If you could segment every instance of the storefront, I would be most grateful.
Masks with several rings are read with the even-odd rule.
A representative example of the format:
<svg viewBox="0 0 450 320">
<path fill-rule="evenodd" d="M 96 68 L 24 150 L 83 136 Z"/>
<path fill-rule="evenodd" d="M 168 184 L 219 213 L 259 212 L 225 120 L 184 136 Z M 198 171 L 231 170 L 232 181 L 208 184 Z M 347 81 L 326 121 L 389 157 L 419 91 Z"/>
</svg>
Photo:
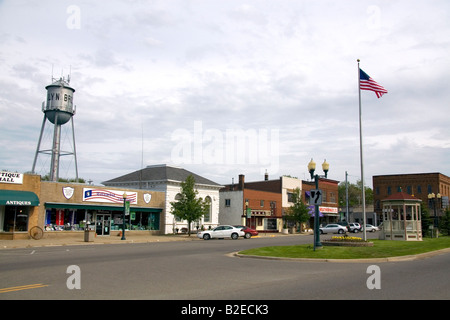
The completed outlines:
<svg viewBox="0 0 450 320">
<path fill-rule="evenodd" d="M 120 231 L 123 223 L 123 206 L 93 205 L 50 203 L 45 203 L 45 231 L 82 231 L 88 226 L 96 231 L 96 234 L 102 236 L 109 236 L 114 231 Z M 155 231 L 160 231 L 160 220 L 161 208 L 148 208 L 130 207 L 130 213 L 125 216 L 126 230 Z"/>
<path fill-rule="evenodd" d="M 35 193 L 28 191 L 0 190 L 0 231 L 11 233 L 22 232 L 27 232 L 28 228 L 28 222 L 31 210 L 29 208 L 39 206 L 39 199 Z"/>
<path fill-rule="evenodd" d="M 145 190 L 121 189 L 106 187 L 48 182 L 42 182 L 41 200 L 44 208 L 44 219 L 43 223 L 45 232 L 52 233 L 68 231 L 82 231 L 88 228 L 95 230 L 98 236 L 105 236 L 118 235 L 123 226 L 123 216 L 125 211 L 125 229 L 132 231 L 145 231 L 152 234 L 157 234 L 161 233 L 160 221 L 164 203 L 164 193 Z"/>
<path fill-rule="evenodd" d="M 13 173 L 0 171 L 0 239 L 28 239 L 30 230 L 34 227 L 42 229 L 46 237 L 70 235 L 78 236 L 87 228 L 94 230 L 98 236 L 107 236 L 118 235 L 123 226 L 123 217 L 125 212 L 125 229 L 140 234 L 163 234 L 161 225 L 165 202 L 165 192 L 95 186 L 81 184 L 41 181 L 40 175 Z"/>
<path fill-rule="evenodd" d="M 40 177 L 32 175 L 24 175 L 20 173 L 15 173 L 0 171 L 0 239 L 18 239 L 28 237 L 28 231 L 37 219 L 38 215 L 40 202 L 38 196 L 40 192 Z"/>
</svg>

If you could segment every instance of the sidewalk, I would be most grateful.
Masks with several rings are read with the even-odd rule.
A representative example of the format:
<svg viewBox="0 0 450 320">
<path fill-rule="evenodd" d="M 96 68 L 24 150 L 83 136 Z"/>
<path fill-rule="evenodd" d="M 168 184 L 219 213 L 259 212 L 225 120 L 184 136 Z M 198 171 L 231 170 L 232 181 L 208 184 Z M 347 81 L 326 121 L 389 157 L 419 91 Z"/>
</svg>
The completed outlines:
<svg viewBox="0 0 450 320">
<path fill-rule="evenodd" d="M 84 234 L 80 234 L 79 237 L 55 238 L 49 237 L 44 235 L 43 239 L 37 240 L 32 239 L 26 240 L 0 240 L 0 249 L 25 248 L 59 246 L 87 245 L 108 244 L 140 243 L 158 242 L 181 241 L 188 241 L 199 240 L 194 233 L 189 237 L 186 235 L 149 235 L 145 236 L 141 235 L 137 236 L 129 235 L 128 237 L 125 233 L 126 240 L 121 240 L 121 236 L 96 236 L 92 242 L 84 242 Z"/>
<path fill-rule="evenodd" d="M 57 238 L 44 234 L 43 238 L 39 240 L 30 239 L 24 240 L 19 239 L 17 240 L 0 240 L 0 249 L 27 248 L 61 246 L 86 245 L 109 244 L 140 243 L 164 242 L 179 241 L 191 241 L 204 240 L 197 238 L 197 234 L 192 234 L 189 236 L 184 234 L 172 235 L 174 234 L 164 235 L 128 235 L 125 233 L 126 240 L 121 240 L 121 236 L 96 236 L 92 242 L 84 242 L 84 233 L 78 234 L 80 235 L 63 238 Z M 273 237 L 284 236 L 292 236 L 292 234 L 286 235 L 279 233 L 274 233 L 272 234 L 261 234 L 253 238 Z"/>
</svg>

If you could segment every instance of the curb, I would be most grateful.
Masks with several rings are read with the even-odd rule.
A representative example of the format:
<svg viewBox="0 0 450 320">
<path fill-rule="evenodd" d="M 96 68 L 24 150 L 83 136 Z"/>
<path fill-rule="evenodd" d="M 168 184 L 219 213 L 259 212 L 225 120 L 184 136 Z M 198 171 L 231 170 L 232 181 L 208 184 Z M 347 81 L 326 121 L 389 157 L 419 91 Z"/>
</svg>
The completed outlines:
<svg viewBox="0 0 450 320">
<path fill-rule="evenodd" d="M 403 256 L 380 258 L 351 259 L 326 259 L 304 258 L 296 258 L 280 257 L 266 256 L 244 255 L 240 254 L 237 252 L 230 253 L 229 256 L 241 258 L 268 259 L 266 260 L 284 260 L 288 261 L 309 262 L 320 262 L 343 263 L 367 263 L 394 262 L 398 262 L 419 260 L 429 258 L 438 255 L 446 253 L 450 253 L 450 248 L 442 249 L 419 254 Z"/>
</svg>

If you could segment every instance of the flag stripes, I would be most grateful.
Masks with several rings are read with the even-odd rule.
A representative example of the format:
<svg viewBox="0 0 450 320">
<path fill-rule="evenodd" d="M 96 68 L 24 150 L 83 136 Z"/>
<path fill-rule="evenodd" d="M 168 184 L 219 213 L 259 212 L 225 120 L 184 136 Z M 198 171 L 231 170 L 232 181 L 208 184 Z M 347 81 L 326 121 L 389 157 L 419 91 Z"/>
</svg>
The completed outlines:
<svg viewBox="0 0 450 320">
<path fill-rule="evenodd" d="M 367 74 L 361 69 L 360 70 L 360 89 L 363 90 L 367 90 L 375 92 L 378 98 L 380 98 L 383 94 L 388 93 L 388 91 L 374 80 Z"/>
</svg>

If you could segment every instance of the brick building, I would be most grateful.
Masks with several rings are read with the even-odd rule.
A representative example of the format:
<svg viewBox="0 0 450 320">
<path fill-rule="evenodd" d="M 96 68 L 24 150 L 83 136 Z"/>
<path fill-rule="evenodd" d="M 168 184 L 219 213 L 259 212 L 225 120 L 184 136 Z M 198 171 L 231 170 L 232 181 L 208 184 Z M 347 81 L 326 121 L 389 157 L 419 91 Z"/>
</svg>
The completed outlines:
<svg viewBox="0 0 450 320">
<path fill-rule="evenodd" d="M 224 186 L 220 191 L 219 224 L 244 225 L 259 231 L 272 232 L 280 231 L 282 226 L 282 194 L 281 190 L 282 182 L 273 180 L 272 183 L 265 179 L 266 184 L 258 182 L 252 183 L 245 183 L 245 175 L 239 175 L 239 180 L 238 184 L 232 184 Z"/>
<path fill-rule="evenodd" d="M 440 216 L 444 207 L 448 207 L 448 201 L 450 194 L 450 177 L 440 173 L 417 173 L 415 174 L 404 174 L 382 175 L 373 176 L 374 211 L 380 216 L 382 209 L 382 205 L 381 201 L 398 192 L 404 192 L 421 200 L 424 205 L 432 208 L 427 195 L 434 193 L 435 195 L 440 194 L 440 200 L 436 196 L 437 206 L 437 215 Z"/>
<path fill-rule="evenodd" d="M 338 181 L 325 178 L 319 178 L 319 189 L 322 190 L 322 205 L 318 207 L 322 217 L 320 223 L 324 224 L 329 223 L 336 222 L 340 220 L 338 208 Z M 302 195 L 302 197 L 305 201 L 309 201 L 309 192 L 315 188 L 315 181 L 302 181 L 304 198 Z"/>
<path fill-rule="evenodd" d="M 289 207 L 293 205 L 291 196 L 296 188 L 301 189 L 301 196 L 304 202 L 308 204 L 309 198 L 309 191 L 315 188 L 314 182 L 303 181 L 299 179 L 285 176 L 270 180 L 266 173 L 263 181 L 245 182 L 245 175 L 240 175 L 238 184 L 226 185 L 220 192 L 220 209 L 219 222 L 223 224 L 246 224 L 250 227 L 256 227 L 257 230 L 275 231 L 281 231 L 283 222 L 283 217 Z M 319 188 L 324 192 L 323 203 L 319 208 L 321 215 L 321 223 L 335 222 L 339 220 L 338 211 L 338 181 L 328 179 L 320 178 L 319 183 Z M 247 220 L 245 214 L 247 206 L 246 202 L 251 210 L 251 218 Z M 264 219 L 262 214 L 258 215 L 259 209 L 264 210 L 266 215 Z M 312 217 L 309 225 L 312 225 L 313 219 Z"/>
</svg>

